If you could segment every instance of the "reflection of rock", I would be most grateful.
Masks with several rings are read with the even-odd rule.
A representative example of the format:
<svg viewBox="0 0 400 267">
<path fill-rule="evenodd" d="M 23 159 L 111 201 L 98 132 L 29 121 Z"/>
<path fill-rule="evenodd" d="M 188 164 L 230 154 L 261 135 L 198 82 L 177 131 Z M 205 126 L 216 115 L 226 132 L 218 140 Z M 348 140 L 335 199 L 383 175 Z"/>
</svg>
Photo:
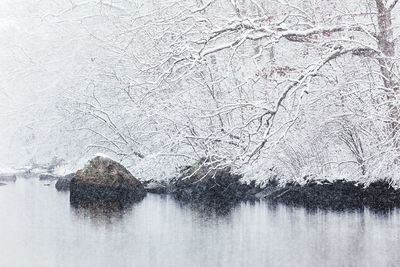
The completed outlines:
<svg viewBox="0 0 400 267">
<path fill-rule="evenodd" d="M 72 205 L 72 212 L 78 217 L 84 218 L 88 217 L 95 223 L 103 223 L 110 224 L 123 218 L 124 215 L 131 210 L 131 206 L 122 205 L 116 202 L 100 203 L 87 202 L 83 203 Z"/>
<path fill-rule="evenodd" d="M 0 186 L 4 186 L 8 184 L 2 183 L 0 183 Z"/>
<path fill-rule="evenodd" d="M 16 182 L 17 178 L 15 174 L 0 174 L 0 181 L 3 182 Z"/>
<path fill-rule="evenodd" d="M 74 178 L 72 178 L 70 185 L 70 200 L 72 205 L 78 205 L 86 202 L 103 203 L 112 203 L 114 202 L 122 205 L 143 199 L 146 193 L 144 188 L 140 181 L 133 176 L 124 166 L 108 158 L 97 156 L 89 162 L 85 168 L 77 172 Z"/>
<path fill-rule="evenodd" d="M 189 208 L 193 211 L 194 211 L 200 216 L 204 218 L 223 217 L 229 215 L 234 208 L 235 208 L 238 203 L 239 202 L 231 202 L 229 203 L 225 202 L 219 203 L 215 201 L 209 200 L 203 200 L 201 201 L 179 201 L 179 203 L 182 207 Z"/>
<path fill-rule="evenodd" d="M 72 173 L 58 179 L 55 185 L 55 188 L 59 191 L 68 191 L 70 188 L 70 183 L 72 179 L 75 175 L 75 173 Z"/>
<path fill-rule="evenodd" d="M 60 178 L 62 177 L 56 175 L 50 174 L 42 174 L 39 176 L 39 180 L 44 181 L 54 181 L 59 179 Z"/>
</svg>

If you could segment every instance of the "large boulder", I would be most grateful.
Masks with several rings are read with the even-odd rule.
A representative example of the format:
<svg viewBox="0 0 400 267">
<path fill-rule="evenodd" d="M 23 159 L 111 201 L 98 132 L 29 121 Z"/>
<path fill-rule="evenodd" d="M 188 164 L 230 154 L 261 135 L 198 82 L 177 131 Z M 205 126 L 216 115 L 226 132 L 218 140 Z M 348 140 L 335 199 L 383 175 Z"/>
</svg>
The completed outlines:
<svg viewBox="0 0 400 267">
<path fill-rule="evenodd" d="M 55 185 L 55 188 L 59 191 L 68 191 L 70 188 L 70 183 L 73 177 L 75 177 L 75 173 L 72 173 L 58 179 Z"/>
<path fill-rule="evenodd" d="M 81 170 L 77 171 L 76 175 L 72 179 L 70 183 L 70 200 L 71 204 L 76 205 L 88 203 L 100 203 L 117 203 L 120 205 L 128 204 L 142 199 L 146 195 L 146 191 L 140 181 L 133 176 L 126 168 L 117 162 L 105 157 L 98 156 L 93 159 Z"/>
</svg>

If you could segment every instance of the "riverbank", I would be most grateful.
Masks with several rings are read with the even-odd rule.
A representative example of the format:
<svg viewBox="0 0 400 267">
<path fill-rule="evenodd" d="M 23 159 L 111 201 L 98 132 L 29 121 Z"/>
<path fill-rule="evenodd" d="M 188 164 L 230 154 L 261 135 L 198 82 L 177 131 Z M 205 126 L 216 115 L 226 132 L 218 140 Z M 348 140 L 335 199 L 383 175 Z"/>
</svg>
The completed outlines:
<svg viewBox="0 0 400 267">
<path fill-rule="evenodd" d="M 368 185 L 351 181 L 337 180 L 332 182 L 326 181 L 313 181 L 309 182 L 304 185 L 295 184 L 291 184 L 281 187 L 268 185 L 260 193 L 260 198 L 275 201 L 289 205 L 302 206 L 309 208 L 321 208 L 337 210 L 346 209 L 356 209 L 364 207 L 368 207 L 375 210 L 384 210 L 397 207 L 400 207 L 400 190 L 395 189 L 386 181 L 382 180 L 374 182 Z"/>
<path fill-rule="evenodd" d="M 210 206 L 217 205 L 233 205 L 241 201 L 250 201 L 267 200 L 271 202 L 281 203 L 293 206 L 300 206 L 312 209 L 318 208 L 335 210 L 354 209 L 359 209 L 364 207 L 368 207 L 374 210 L 384 210 L 400 207 L 400 190 L 393 188 L 387 180 L 381 180 L 368 184 L 358 183 L 354 181 L 339 180 L 333 181 L 322 180 L 320 181 L 310 181 L 301 185 L 297 183 L 289 183 L 285 185 L 279 185 L 276 180 L 269 182 L 263 186 L 257 185 L 256 180 L 249 183 L 242 183 L 240 177 L 222 171 L 215 173 L 213 177 L 205 177 L 201 179 L 189 179 L 185 180 L 185 178 L 174 179 L 169 183 L 161 183 L 158 189 L 152 180 L 152 188 L 148 192 L 160 194 L 171 194 L 178 200 L 182 202 L 205 203 Z"/>
<path fill-rule="evenodd" d="M 271 202 L 282 203 L 287 205 L 305 207 L 311 209 L 318 208 L 336 210 L 370 208 L 374 210 L 385 210 L 400 207 L 400 191 L 391 186 L 389 181 L 381 180 L 366 184 L 354 181 L 338 180 L 334 181 L 322 180 L 312 180 L 303 184 L 291 183 L 282 184 L 276 179 L 261 185 L 254 181 L 243 183 L 242 176 L 231 172 L 230 168 L 219 169 L 201 160 L 198 164 L 182 168 L 178 176 L 172 179 L 160 181 L 152 180 L 140 180 L 147 192 L 155 194 L 169 194 L 182 203 L 188 203 L 223 210 L 227 209 L 243 201 L 250 201 L 267 200 Z M 50 182 L 57 178 L 56 189 L 60 191 L 68 191 L 72 179 L 76 173 L 72 173 L 63 177 L 51 176 Z M 15 182 L 17 175 L 8 176 Z M 45 175 L 39 175 L 39 179 L 44 180 Z"/>
</svg>

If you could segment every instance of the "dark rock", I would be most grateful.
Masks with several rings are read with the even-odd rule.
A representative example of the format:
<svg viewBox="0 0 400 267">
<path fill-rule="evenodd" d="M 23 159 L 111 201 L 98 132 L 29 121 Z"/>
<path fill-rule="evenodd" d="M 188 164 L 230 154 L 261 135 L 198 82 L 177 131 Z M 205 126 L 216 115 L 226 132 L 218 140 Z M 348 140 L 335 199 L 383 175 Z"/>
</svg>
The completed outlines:
<svg viewBox="0 0 400 267">
<path fill-rule="evenodd" d="M 75 176 L 71 179 L 70 186 L 70 201 L 72 205 L 80 205 L 84 203 L 111 203 L 115 202 L 122 206 L 143 199 L 146 193 L 144 188 L 140 181 L 133 176 L 127 169 L 120 164 L 108 158 L 97 156 L 89 162 L 85 168 L 77 172 Z"/>
<path fill-rule="evenodd" d="M 173 181 L 174 191 L 173 189 L 173 194 L 178 200 L 185 201 L 203 202 L 206 201 L 210 206 L 214 205 L 231 205 L 241 200 L 251 200 L 255 199 L 255 195 L 260 191 L 260 188 L 256 187 L 254 182 L 250 184 L 245 184 L 240 181 L 242 177 L 239 175 L 232 173 L 230 168 L 218 168 L 212 164 L 210 164 L 205 160 L 203 160 L 193 166 L 183 169 L 180 177 Z"/>
<path fill-rule="evenodd" d="M 75 173 L 72 173 L 58 179 L 55 185 L 55 188 L 59 191 L 66 191 L 70 190 L 70 183 L 72 179 L 75 175 Z"/>
<path fill-rule="evenodd" d="M 3 182 L 16 182 L 17 178 L 15 174 L 0 174 L 0 181 Z"/>
<path fill-rule="evenodd" d="M 39 180 L 44 181 L 53 181 L 57 180 L 61 178 L 61 176 L 59 176 L 51 174 L 42 174 L 39 176 Z"/>
<path fill-rule="evenodd" d="M 378 181 L 366 186 L 353 181 L 337 180 L 333 182 L 323 181 L 318 182 L 311 181 L 304 185 L 292 183 L 282 187 L 268 185 L 257 195 L 262 198 L 291 205 L 307 207 L 308 208 L 320 208 L 337 210 L 350 209 L 359 209 L 365 206 L 378 210 L 388 209 L 396 207 L 400 207 L 400 190 L 396 190 L 386 181 Z"/>
<path fill-rule="evenodd" d="M 384 180 L 380 180 L 370 184 L 369 186 L 363 189 L 363 202 L 370 207 L 374 209 L 380 210 L 385 209 L 396 207 L 400 207 L 400 190 L 392 187 L 388 181 Z"/>
<path fill-rule="evenodd" d="M 389 181 L 381 180 L 367 185 L 352 181 L 338 180 L 334 181 L 320 180 L 309 180 L 306 184 L 302 185 L 295 182 L 291 182 L 281 187 L 277 179 L 271 179 L 262 189 L 253 181 L 247 185 L 241 182 L 241 176 L 232 173 L 230 168 L 219 169 L 204 160 L 193 166 L 182 168 L 180 177 L 173 180 L 170 186 L 172 193 L 178 200 L 197 203 L 207 203 L 206 207 L 218 206 L 228 207 L 240 201 L 263 199 L 270 200 L 272 204 L 277 202 L 297 206 L 301 206 L 312 209 L 319 208 L 336 210 L 353 209 L 361 209 L 364 207 L 368 207 L 374 210 L 385 210 L 400 206 L 400 190 L 393 188 Z"/>
<path fill-rule="evenodd" d="M 219 217 L 224 217 L 231 213 L 231 212 L 234 208 L 236 206 L 237 202 L 228 202 L 220 203 L 214 202 L 210 200 L 203 200 L 201 201 L 180 201 L 179 204 L 184 208 L 189 208 L 205 219 Z"/>
<path fill-rule="evenodd" d="M 4 186 L 8 184 L 2 183 L 0 183 L 0 186 Z"/>
</svg>

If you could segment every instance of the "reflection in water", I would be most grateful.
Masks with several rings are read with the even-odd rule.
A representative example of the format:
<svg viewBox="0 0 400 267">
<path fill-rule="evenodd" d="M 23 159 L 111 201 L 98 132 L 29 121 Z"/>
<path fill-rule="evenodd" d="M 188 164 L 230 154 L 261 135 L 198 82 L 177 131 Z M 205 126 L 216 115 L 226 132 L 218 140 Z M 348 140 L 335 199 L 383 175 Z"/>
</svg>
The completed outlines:
<svg viewBox="0 0 400 267">
<path fill-rule="evenodd" d="M 94 221 L 109 223 L 113 223 L 117 220 L 121 220 L 125 214 L 131 212 L 133 204 L 129 205 L 121 206 L 120 203 L 105 203 L 101 205 L 96 205 L 93 203 L 86 203 L 79 205 L 71 205 L 71 211 L 73 214 L 75 216 L 82 219 L 86 219 L 88 218 Z"/>
<path fill-rule="evenodd" d="M 222 217 L 230 215 L 230 214 L 236 205 L 237 204 L 227 205 L 220 205 L 216 203 L 206 201 L 204 202 L 199 203 L 185 202 L 178 202 L 178 200 L 176 204 L 180 207 L 184 209 L 189 209 L 196 213 L 200 216 L 205 218 Z"/>
<path fill-rule="evenodd" d="M 53 187 L 47 187 L 37 180 L 18 180 L 16 184 L 0 187 L 0 266 L 175 266 L 233 266 L 400 266 L 400 255 L 398 251 L 400 244 L 400 210 L 394 210 L 381 214 L 368 209 L 336 212 L 319 210 L 309 210 L 265 202 L 241 203 L 222 212 L 218 209 L 211 209 L 206 205 L 201 206 L 179 203 L 167 196 L 148 195 L 144 200 L 126 209 L 111 207 L 105 209 L 96 207 L 74 208 L 69 205 L 69 194 L 59 194 Z"/>
</svg>

